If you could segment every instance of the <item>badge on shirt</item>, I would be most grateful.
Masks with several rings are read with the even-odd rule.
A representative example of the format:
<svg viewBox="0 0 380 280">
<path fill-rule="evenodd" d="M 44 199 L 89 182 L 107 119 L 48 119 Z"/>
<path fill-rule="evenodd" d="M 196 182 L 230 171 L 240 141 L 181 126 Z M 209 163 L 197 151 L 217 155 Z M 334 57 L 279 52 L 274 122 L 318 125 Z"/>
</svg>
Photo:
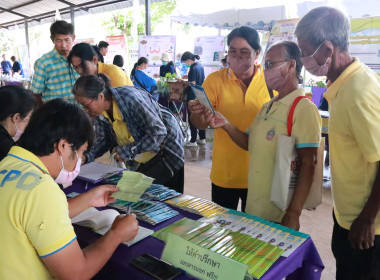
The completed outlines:
<svg viewBox="0 0 380 280">
<path fill-rule="evenodd" d="M 275 135 L 275 129 L 274 127 L 268 131 L 266 135 L 266 139 L 269 141 L 271 141 Z"/>
</svg>

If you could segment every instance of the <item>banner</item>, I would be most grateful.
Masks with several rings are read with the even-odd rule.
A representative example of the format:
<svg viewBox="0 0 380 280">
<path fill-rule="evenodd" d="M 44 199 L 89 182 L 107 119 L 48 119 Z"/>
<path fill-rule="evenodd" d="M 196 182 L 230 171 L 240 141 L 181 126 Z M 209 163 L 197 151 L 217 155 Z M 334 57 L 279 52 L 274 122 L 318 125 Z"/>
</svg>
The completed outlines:
<svg viewBox="0 0 380 280">
<path fill-rule="evenodd" d="M 104 58 L 104 62 L 107 63 L 111 64 L 113 63 L 113 59 L 115 55 L 120 55 L 122 56 L 124 60 L 124 64 L 123 68 L 129 67 L 128 66 L 128 58 L 126 50 L 127 46 L 124 39 L 124 35 L 118 35 L 116 36 L 107 36 L 106 38 L 106 42 L 109 43 L 107 55 Z"/>
<path fill-rule="evenodd" d="M 260 63 L 264 63 L 264 55 L 269 48 L 274 44 L 277 42 L 282 41 L 290 41 L 297 42 L 294 33 L 297 24 L 299 20 L 300 19 L 286 19 L 288 20 L 283 20 L 273 21 L 271 30 L 270 35 L 264 33 L 263 37 L 262 38 L 262 45 L 266 46 L 265 47 L 265 49 L 263 46 L 264 53 L 263 51 L 261 52 L 257 61 Z"/>
<path fill-rule="evenodd" d="M 379 74 L 380 74 L 380 17 L 373 17 L 369 18 L 351 19 L 351 24 L 350 45 L 349 50 L 351 55 L 359 58 L 361 62 L 366 64 L 370 68 Z"/>
</svg>

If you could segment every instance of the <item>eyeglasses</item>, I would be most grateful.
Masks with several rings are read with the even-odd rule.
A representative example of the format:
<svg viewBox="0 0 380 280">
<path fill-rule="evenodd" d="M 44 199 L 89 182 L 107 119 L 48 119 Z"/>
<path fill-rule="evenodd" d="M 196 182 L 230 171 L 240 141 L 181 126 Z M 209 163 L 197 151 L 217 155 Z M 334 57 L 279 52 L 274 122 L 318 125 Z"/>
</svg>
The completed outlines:
<svg viewBox="0 0 380 280">
<path fill-rule="evenodd" d="M 87 104 L 83 104 L 82 106 L 86 109 L 89 109 L 89 107 L 93 102 L 95 99 L 94 98 L 90 100 Z"/>
<path fill-rule="evenodd" d="M 284 62 L 290 61 L 288 60 L 283 60 L 281 61 L 266 61 L 264 64 L 264 70 L 266 70 L 272 68 L 275 63 Z"/>
</svg>

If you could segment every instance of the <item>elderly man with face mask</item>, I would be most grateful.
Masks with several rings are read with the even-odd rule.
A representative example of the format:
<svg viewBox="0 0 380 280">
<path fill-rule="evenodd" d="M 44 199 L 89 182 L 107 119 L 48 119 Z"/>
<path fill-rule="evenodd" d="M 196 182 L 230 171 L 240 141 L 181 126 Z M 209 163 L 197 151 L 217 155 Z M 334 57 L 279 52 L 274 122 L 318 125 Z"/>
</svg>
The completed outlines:
<svg viewBox="0 0 380 280">
<path fill-rule="evenodd" d="M 265 80 L 262 66 L 255 63 L 261 49 L 259 36 L 256 30 L 243 26 L 233 30 L 227 37 L 229 67 L 224 68 L 209 75 L 204 82 L 203 85 L 213 108 L 221 113 L 233 124 L 242 131 L 246 131 L 264 103 L 270 100 L 270 95 Z M 216 130 L 214 134 L 214 143 L 211 174 L 212 188 L 212 200 L 220 205 L 233 209 L 237 209 L 240 198 L 242 202 L 242 211 L 244 211 L 247 197 L 249 154 L 233 142 L 224 130 Z M 196 101 L 189 101 L 189 108 L 191 114 L 191 122 L 199 129 L 206 129 L 208 124 L 204 116 L 204 107 Z"/>
<path fill-rule="evenodd" d="M 330 156 L 331 164 L 332 188 L 334 203 L 334 226 L 332 240 L 332 250 L 336 259 L 337 274 L 335 279 L 380 279 L 380 218 L 378 214 L 380 207 L 380 177 L 379 172 L 380 150 L 380 77 L 356 58 L 350 56 L 348 49 L 349 42 L 350 26 L 348 19 L 338 10 L 326 7 L 321 7 L 312 10 L 301 19 L 295 31 L 302 54 L 301 59 L 305 68 L 314 75 L 327 77 L 332 82 L 324 96 L 329 103 L 330 116 L 329 125 Z"/>
</svg>

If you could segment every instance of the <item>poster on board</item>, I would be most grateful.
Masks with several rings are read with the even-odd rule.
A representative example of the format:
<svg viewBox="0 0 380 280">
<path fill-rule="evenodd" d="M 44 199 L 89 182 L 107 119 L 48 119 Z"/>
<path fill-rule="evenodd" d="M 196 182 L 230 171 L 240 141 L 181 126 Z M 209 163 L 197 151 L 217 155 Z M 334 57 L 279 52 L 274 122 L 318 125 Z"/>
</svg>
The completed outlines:
<svg viewBox="0 0 380 280">
<path fill-rule="evenodd" d="M 200 56 L 200 60 L 203 66 L 221 66 L 220 59 L 224 58 L 225 46 L 225 36 L 202 36 L 195 38 L 194 47 L 194 54 Z"/>
<path fill-rule="evenodd" d="M 262 49 L 266 51 L 261 51 L 259 58 L 258 57 L 258 62 L 262 64 L 264 59 L 264 55 L 269 48 L 274 44 L 280 41 L 290 41 L 297 42 L 296 38 L 294 34 L 296 26 L 299 20 L 300 19 L 288 19 L 284 20 L 279 20 L 273 21 L 272 26 L 272 28 L 269 36 L 268 33 L 264 33 L 263 36 L 262 41 L 266 43 L 264 48 Z"/>
<path fill-rule="evenodd" d="M 359 58 L 361 62 L 366 64 L 366 65 L 380 75 L 380 17 L 373 17 L 369 18 L 351 19 L 351 32 L 349 40 L 350 42 L 349 51 L 351 55 Z"/>
<path fill-rule="evenodd" d="M 107 36 L 106 38 L 106 42 L 109 43 L 107 55 L 104 58 L 104 62 L 107 63 L 111 64 L 113 63 L 113 59 L 115 55 L 120 55 L 123 57 L 124 61 L 124 67 L 127 66 L 128 57 L 126 52 L 126 48 L 127 46 L 125 43 L 124 35 L 120 35 L 116 36 Z"/>
<path fill-rule="evenodd" d="M 160 60 L 163 53 L 168 53 L 173 61 L 175 61 L 175 57 L 176 37 L 171 35 L 157 36 L 147 36 L 139 36 L 139 57 L 146 57 L 149 61 L 149 67 L 144 71 L 151 77 L 159 75 L 159 68 L 162 64 L 161 60 Z"/>
<path fill-rule="evenodd" d="M 168 53 L 174 62 L 175 55 L 176 37 L 174 36 L 139 36 L 139 57 L 144 57 L 148 58 L 150 66 L 161 66 L 162 64 L 161 60 L 160 60 L 163 53 Z"/>
</svg>

